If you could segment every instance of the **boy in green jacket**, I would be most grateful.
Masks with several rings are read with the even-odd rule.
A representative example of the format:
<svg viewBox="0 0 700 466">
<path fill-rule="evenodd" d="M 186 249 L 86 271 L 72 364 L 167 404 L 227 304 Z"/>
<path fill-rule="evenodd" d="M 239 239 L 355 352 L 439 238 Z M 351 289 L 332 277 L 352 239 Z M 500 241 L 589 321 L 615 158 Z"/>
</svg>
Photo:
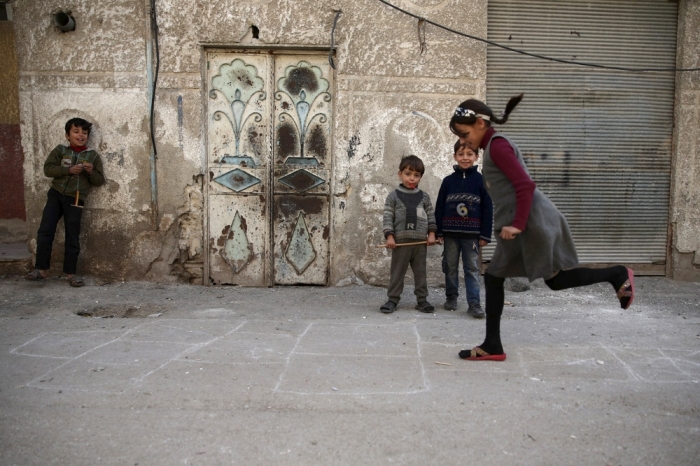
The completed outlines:
<svg viewBox="0 0 700 466">
<path fill-rule="evenodd" d="M 92 124 L 82 118 L 72 118 L 65 124 L 65 131 L 69 146 L 59 145 L 51 151 L 44 165 L 45 176 L 53 178 L 37 235 L 37 245 L 35 270 L 27 275 L 26 279 L 36 281 L 45 279 L 49 270 L 53 243 L 58 222 L 63 216 L 65 229 L 65 249 L 63 270 L 67 275 L 70 286 L 79 287 L 84 285 L 83 280 L 75 275 L 80 248 L 79 240 L 81 219 L 84 203 L 92 186 L 101 186 L 105 181 L 102 162 L 96 151 L 86 148 Z"/>
</svg>

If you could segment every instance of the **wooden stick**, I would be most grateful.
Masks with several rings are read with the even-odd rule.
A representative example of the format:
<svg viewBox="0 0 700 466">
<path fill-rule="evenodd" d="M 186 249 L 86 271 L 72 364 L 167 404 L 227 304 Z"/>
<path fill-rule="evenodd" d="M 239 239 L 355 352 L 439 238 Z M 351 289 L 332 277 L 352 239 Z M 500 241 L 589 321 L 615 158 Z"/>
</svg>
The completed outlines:
<svg viewBox="0 0 700 466">
<path fill-rule="evenodd" d="M 79 205 L 79 191 L 80 190 L 76 191 L 76 195 L 74 207 L 83 208 L 83 206 Z"/>
<path fill-rule="evenodd" d="M 420 241 L 418 242 L 404 243 L 400 243 L 396 244 L 396 247 L 409 246 L 418 245 L 427 244 L 427 241 Z M 384 245 L 380 245 L 374 246 L 377 248 L 385 248 L 387 247 L 385 243 Z"/>
</svg>

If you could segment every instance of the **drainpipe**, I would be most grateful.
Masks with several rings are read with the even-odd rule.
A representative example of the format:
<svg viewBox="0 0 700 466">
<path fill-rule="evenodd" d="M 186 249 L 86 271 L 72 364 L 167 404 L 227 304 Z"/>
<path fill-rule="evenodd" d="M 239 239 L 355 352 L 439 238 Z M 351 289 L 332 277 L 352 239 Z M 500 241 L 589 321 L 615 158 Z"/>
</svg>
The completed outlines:
<svg viewBox="0 0 700 466">
<path fill-rule="evenodd" d="M 157 151 L 155 139 L 154 120 L 154 114 L 155 96 L 159 65 L 158 34 L 158 28 L 156 19 L 155 0 L 150 0 L 150 14 L 149 33 L 147 41 L 147 68 L 149 111 L 150 135 L 150 172 L 151 194 L 151 205 L 153 228 L 157 229 L 158 210 L 157 195 L 157 180 L 156 169 Z M 154 68 L 153 51 L 154 47 L 156 52 L 155 63 L 155 72 Z"/>
</svg>

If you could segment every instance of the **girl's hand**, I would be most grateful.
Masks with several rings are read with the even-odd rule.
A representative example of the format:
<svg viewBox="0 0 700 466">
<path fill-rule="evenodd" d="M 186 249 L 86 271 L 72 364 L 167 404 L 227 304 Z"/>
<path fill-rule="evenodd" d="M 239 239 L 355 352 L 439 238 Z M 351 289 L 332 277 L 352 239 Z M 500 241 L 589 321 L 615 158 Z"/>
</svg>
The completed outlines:
<svg viewBox="0 0 700 466">
<path fill-rule="evenodd" d="M 484 247 L 489 243 L 486 240 L 480 239 L 479 241 L 479 245 L 480 247 Z"/>
<path fill-rule="evenodd" d="M 501 229 L 501 232 L 499 236 L 503 239 L 508 240 L 514 239 L 517 235 L 521 233 L 523 231 L 511 226 L 506 226 Z"/>
<path fill-rule="evenodd" d="M 436 244 L 441 245 L 442 245 L 444 241 L 443 237 L 437 237 L 436 240 Z"/>
<path fill-rule="evenodd" d="M 390 249 L 394 249 L 396 248 L 396 244 L 395 239 L 393 235 L 389 235 L 386 239 L 386 248 Z"/>
</svg>

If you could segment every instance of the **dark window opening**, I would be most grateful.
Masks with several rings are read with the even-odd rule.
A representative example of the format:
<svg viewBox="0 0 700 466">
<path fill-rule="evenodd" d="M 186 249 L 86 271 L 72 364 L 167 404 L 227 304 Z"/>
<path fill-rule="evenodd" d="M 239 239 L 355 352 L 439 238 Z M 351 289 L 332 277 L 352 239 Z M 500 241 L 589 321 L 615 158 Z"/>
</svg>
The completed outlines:
<svg viewBox="0 0 700 466">
<path fill-rule="evenodd" d="M 252 26 L 251 27 L 252 35 L 254 39 L 259 39 L 259 28 L 254 25 Z"/>
<path fill-rule="evenodd" d="M 6 2 L 0 2 L 0 21 L 8 21 L 10 20 L 10 16 Z"/>
</svg>

